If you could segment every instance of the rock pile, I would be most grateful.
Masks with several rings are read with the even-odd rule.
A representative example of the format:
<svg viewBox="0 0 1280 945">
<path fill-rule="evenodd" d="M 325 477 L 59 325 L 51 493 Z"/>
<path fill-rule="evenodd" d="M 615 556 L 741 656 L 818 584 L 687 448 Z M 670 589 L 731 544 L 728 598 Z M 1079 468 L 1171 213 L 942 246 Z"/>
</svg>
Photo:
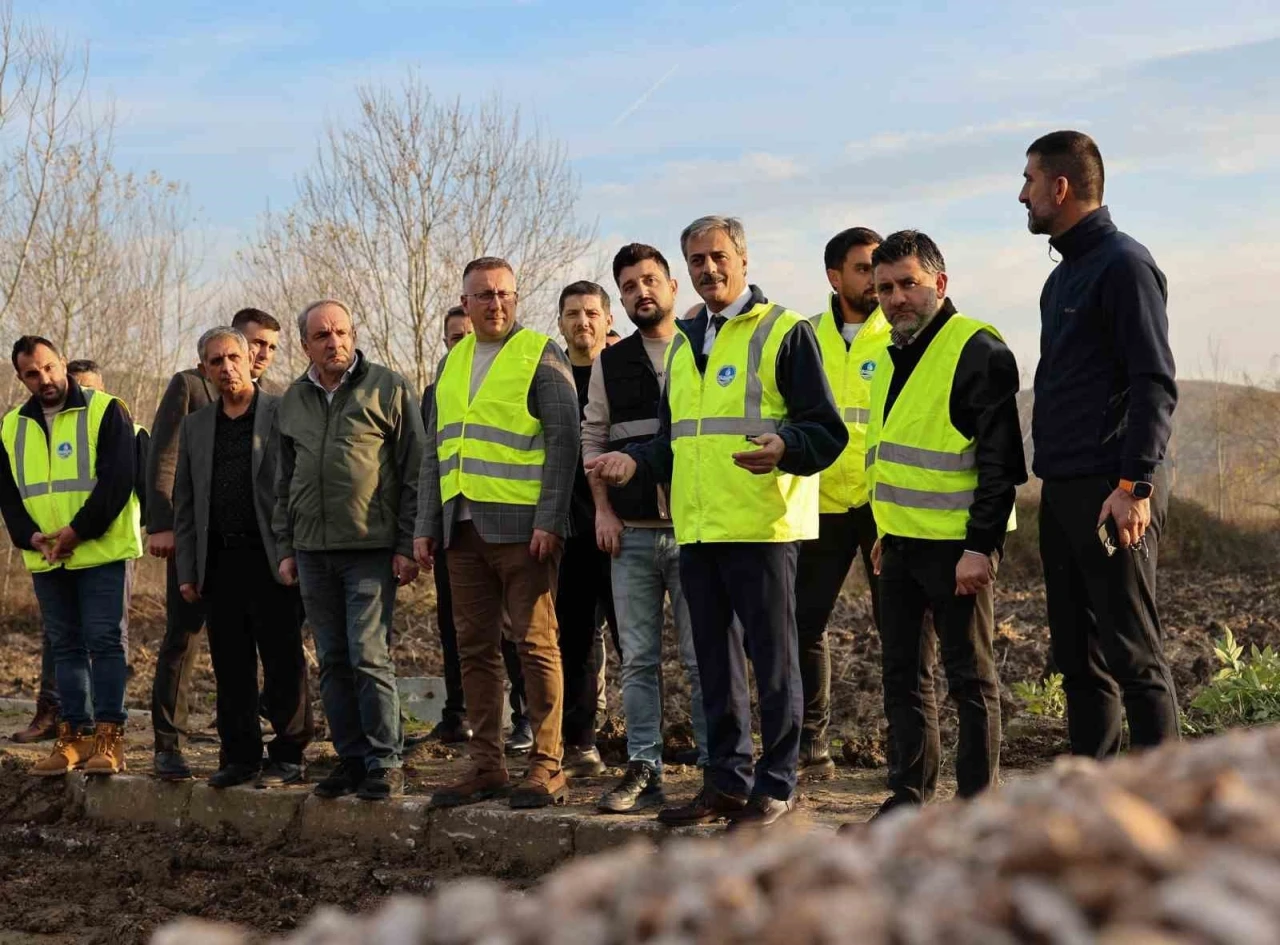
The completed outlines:
<svg viewBox="0 0 1280 945">
<path fill-rule="evenodd" d="M 637 847 L 569 863 L 523 894 L 489 880 L 468 880 L 448 885 L 428 899 L 395 899 L 367 918 L 321 910 L 280 945 L 688 945 L 888 943 L 895 945 L 997 945 L 1030 942 L 1052 945 L 1280 944 L 1280 727 L 1173 746 L 1105 765 L 1065 758 L 1047 772 L 970 803 L 899 812 L 860 832 L 842 837 L 794 831 L 754 838 L 674 842 L 657 849 Z M 153 945 L 241 945 L 249 940 L 235 931 L 180 922 L 157 933 Z"/>
</svg>

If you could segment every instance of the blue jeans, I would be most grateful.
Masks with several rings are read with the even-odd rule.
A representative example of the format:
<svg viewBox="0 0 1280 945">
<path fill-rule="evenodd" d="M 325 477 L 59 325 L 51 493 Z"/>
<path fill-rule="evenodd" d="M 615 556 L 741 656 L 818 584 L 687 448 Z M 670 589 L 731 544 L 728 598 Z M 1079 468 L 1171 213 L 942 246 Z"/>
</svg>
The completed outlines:
<svg viewBox="0 0 1280 945">
<path fill-rule="evenodd" d="M 313 635 L 320 664 L 320 691 L 334 746 L 339 758 L 362 761 L 368 770 L 400 767 L 402 744 L 399 703 L 394 665 L 390 654 L 390 637 L 396 590 L 389 550 L 362 551 L 297 552 L 296 561 L 303 604 Z"/>
<path fill-rule="evenodd" d="M 37 698 L 38 704 L 51 706 L 55 709 L 61 704 L 57 686 L 56 666 L 51 639 L 47 629 L 42 626 L 41 676 Z M 121 644 L 127 655 L 128 643 L 128 608 L 133 582 L 135 562 L 131 560 L 126 562 L 125 575 L 126 585 L 124 606 L 121 619 Z"/>
<path fill-rule="evenodd" d="M 99 722 L 124 723 L 127 718 L 124 706 L 127 666 L 122 627 L 127 607 L 126 562 L 122 561 L 73 571 L 64 567 L 32 574 L 34 588 L 53 655 L 62 719 L 78 729 Z"/>
<path fill-rule="evenodd" d="M 612 560 L 612 583 L 622 655 L 622 693 L 630 761 L 646 761 L 660 770 L 662 763 L 662 708 L 661 669 L 664 595 L 670 595 L 680 657 L 685 666 L 691 691 L 691 716 L 700 767 L 708 762 L 705 714 L 688 609 L 680 587 L 679 552 L 672 528 L 625 528 L 622 534 L 621 553 Z"/>
</svg>

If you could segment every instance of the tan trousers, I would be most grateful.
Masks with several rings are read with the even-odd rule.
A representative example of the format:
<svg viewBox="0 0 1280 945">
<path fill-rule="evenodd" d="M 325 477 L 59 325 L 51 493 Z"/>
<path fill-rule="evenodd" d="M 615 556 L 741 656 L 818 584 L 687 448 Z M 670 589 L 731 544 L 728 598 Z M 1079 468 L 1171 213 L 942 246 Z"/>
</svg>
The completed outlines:
<svg viewBox="0 0 1280 945">
<path fill-rule="evenodd" d="M 501 652 L 504 607 L 510 619 L 510 636 L 518 648 L 525 679 L 527 706 L 534 742 L 529 765 L 552 775 L 560 770 L 562 757 L 562 715 L 563 681 L 555 603 L 560 554 L 540 563 L 530 555 L 527 543 L 490 544 L 481 538 L 470 521 L 459 523 L 447 554 L 465 702 L 474 733 L 470 746 L 471 758 L 479 772 L 506 770 L 502 738 L 505 670 Z"/>
</svg>

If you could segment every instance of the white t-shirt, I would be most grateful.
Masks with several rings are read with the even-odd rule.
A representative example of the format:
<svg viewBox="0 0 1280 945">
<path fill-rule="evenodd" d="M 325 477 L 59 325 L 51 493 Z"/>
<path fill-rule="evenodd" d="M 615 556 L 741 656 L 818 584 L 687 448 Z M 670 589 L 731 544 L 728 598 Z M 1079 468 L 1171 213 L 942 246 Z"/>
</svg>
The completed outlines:
<svg viewBox="0 0 1280 945">
<path fill-rule="evenodd" d="M 865 323 L 861 322 L 853 323 L 844 322 L 841 326 L 840 330 L 846 344 L 852 344 L 858 333 Z"/>
</svg>

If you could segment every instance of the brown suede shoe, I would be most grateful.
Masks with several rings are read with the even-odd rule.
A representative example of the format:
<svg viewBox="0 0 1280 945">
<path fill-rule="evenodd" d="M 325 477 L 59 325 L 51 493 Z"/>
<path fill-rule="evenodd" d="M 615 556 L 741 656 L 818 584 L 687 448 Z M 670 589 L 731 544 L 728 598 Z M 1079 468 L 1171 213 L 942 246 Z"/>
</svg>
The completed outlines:
<svg viewBox="0 0 1280 945">
<path fill-rule="evenodd" d="M 111 775 L 125 770 L 125 746 L 123 725 L 118 723 L 101 722 L 96 724 L 93 743 L 93 754 L 85 764 L 84 769 L 87 775 Z"/>
<path fill-rule="evenodd" d="M 93 736 L 74 733 L 70 723 L 59 722 L 57 737 L 50 755 L 32 767 L 29 773 L 35 776 L 48 777 L 59 777 L 82 765 L 93 753 L 95 741 Z"/>
<path fill-rule="evenodd" d="M 37 703 L 37 708 L 34 716 L 29 726 L 24 730 L 11 734 L 11 740 L 16 743 L 23 744 L 40 742 L 57 737 L 59 712 L 57 707 L 44 703 Z"/>
<path fill-rule="evenodd" d="M 567 802 L 567 781 L 563 770 L 558 770 L 553 775 L 541 767 L 532 767 L 511 793 L 509 804 L 512 809 L 531 809 L 552 806 L 564 806 Z"/>
<path fill-rule="evenodd" d="M 507 796 L 511 789 L 510 777 L 505 770 L 484 772 L 472 771 L 458 782 L 441 788 L 433 793 L 430 802 L 431 808 L 443 808 L 454 807 L 477 803 L 487 800 Z"/>
</svg>

